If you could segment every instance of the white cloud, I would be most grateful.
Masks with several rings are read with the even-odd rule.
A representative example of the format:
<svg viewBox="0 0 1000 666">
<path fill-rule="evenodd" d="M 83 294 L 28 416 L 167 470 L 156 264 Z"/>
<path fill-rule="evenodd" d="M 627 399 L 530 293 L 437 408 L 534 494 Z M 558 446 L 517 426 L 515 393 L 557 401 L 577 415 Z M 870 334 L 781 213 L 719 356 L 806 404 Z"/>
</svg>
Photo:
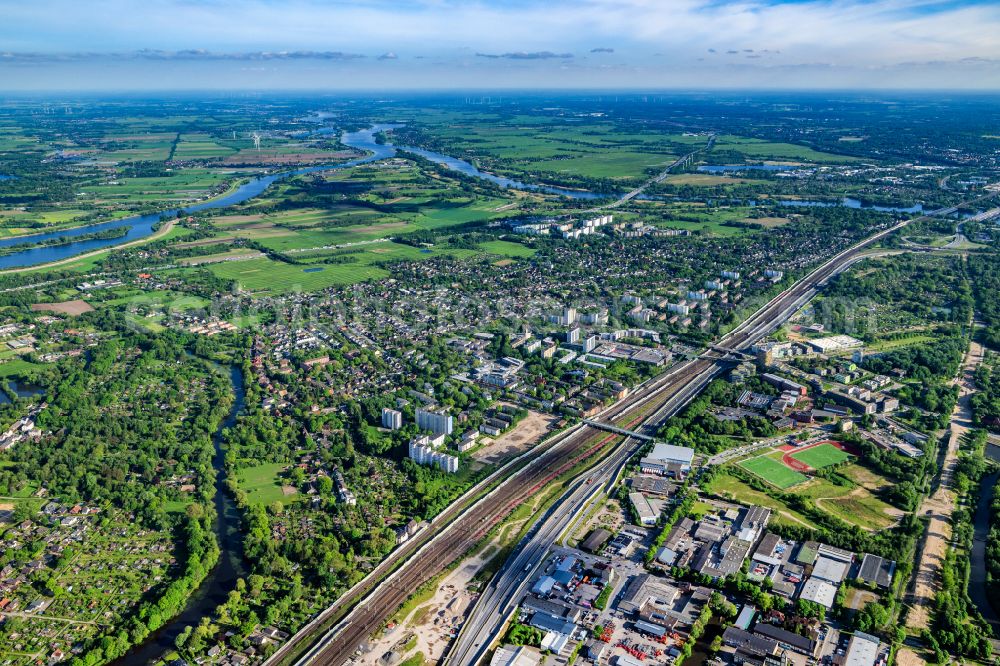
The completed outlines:
<svg viewBox="0 0 1000 666">
<path fill-rule="evenodd" d="M 479 67 L 496 73 L 507 67 L 525 71 L 519 60 L 533 60 L 541 72 L 570 55 L 609 51 L 594 44 L 615 44 L 615 57 L 636 70 L 634 82 L 667 83 L 738 58 L 744 68 L 757 68 L 771 79 L 794 67 L 818 63 L 841 72 L 886 72 L 900 63 L 960 61 L 967 58 L 1000 59 L 1000 3 L 942 4 L 937 0 L 813 0 L 773 3 L 763 0 L 563 0 L 546 1 L 368 0 L 335 3 L 318 0 L 146 0 L 142 4 L 129 0 L 37 0 L 31 3 L 5 3 L 0 44 L 23 61 L 83 54 L 130 54 L 146 49 L 178 55 L 208 52 L 201 60 L 249 59 L 326 60 L 332 68 L 349 55 L 365 54 L 373 62 L 403 50 L 460 68 Z M 578 71 L 598 71 L 596 60 L 590 65 L 576 64 Z M 958 73 L 969 70 L 965 65 L 946 65 Z M 475 59 L 475 53 L 501 56 Z M 925 66 L 939 73 L 945 65 Z"/>
</svg>

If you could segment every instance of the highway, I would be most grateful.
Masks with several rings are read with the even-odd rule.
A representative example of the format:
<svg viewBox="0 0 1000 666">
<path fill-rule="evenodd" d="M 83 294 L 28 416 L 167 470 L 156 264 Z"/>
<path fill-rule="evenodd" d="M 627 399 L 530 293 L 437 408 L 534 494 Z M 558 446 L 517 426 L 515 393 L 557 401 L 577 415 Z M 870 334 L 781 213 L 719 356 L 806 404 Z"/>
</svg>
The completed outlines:
<svg viewBox="0 0 1000 666">
<path fill-rule="evenodd" d="M 485 655 L 536 575 L 538 568 L 545 564 L 550 547 L 556 544 L 560 536 L 572 532 L 584 516 L 592 500 L 602 493 L 610 492 L 627 462 L 646 441 L 629 436 L 621 442 L 595 467 L 576 481 L 558 502 L 546 512 L 513 551 L 512 555 L 476 601 L 472 613 L 443 660 L 444 664 L 477 664 Z M 678 411 L 699 393 L 713 376 L 724 368 L 714 363 L 714 370 L 698 376 L 695 380 L 671 386 L 672 393 L 660 408 L 643 420 L 645 425 L 654 426 Z"/>
<path fill-rule="evenodd" d="M 264 663 L 270 666 L 291 661 L 299 663 L 341 663 L 418 587 L 466 552 L 529 496 L 617 437 L 581 423 L 545 441 L 500 469 L 438 515 L 429 526 L 391 553 L 377 568 L 299 631 Z M 617 419 L 631 411 L 641 409 L 687 368 L 687 363 L 639 385 L 635 391 L 596 416 L 609 420 Z M 470 505 L 471 499 L 483 492 L 499 478 L 504 482 Z M 296 660 L 296 653 L 320 637 L 324 637 Z"/>
<path fill-rule="evenodd" d="M 269 666 L 294 660 L 296 652 L 317 641 L 295 662 L 301 666 L 312 664 L 339 665 L 351 657 L 357 649 L 414 591 L 468 551 L 527 498 L 618 437 L 583 423 L 536 447 L 494 474 L 494 479 L 502 479 L 498 486 L 470 506 L 466 501 L 456 502 L 441 514 L 414 540 L 395 550 L 373 573 L 291 638 L 265 663 Z M 817 288 L 861 258 L 864 249 L 909 223 L 906 219 L 842 251 L 770 301 L 717 342 L 720 347 L 742 351 L 775 329 L 815 294 Z M 633 393 L 601 413 L 598 418 L 631 427 L 629 420 L 648 411 L 647 403 L 654 402 L 653 416 L 660 420 L 686 402 L 722 369 L 718 359 L 701 357 L 682 363 L 664 374 L 642 384 Z M 634 440 L 625 439 L 587 475 L 594 478 L 590 489 L 606 484 L 635 447 Z M 564 520 L 584 501 L 588 491 L 577 482 L 557 504 Z M 510 590 L 515 582 L 519 585 L 527 572 L 515 565 L 503 568 L 500 578 L 491 583 L 496 589 Z M 448 660 L 452 664 L 467 664 L 481 639 L 473 639 L 464 653 L 456 646 Z M 536 550 L 526 554 L 523 548 L 512 554 L 512 562 L 530 561 Z M 642 430 L 655 433 L 656 418 L 645 418 Z M 467 625 L 476 626 L 479 604 Z M 547 537 L 559 533 L 556 526 L 545 528 Z M 497 605 L 508 595 L 497 593 Z M 477 493 L 487 486 L 483 481 Z"/>
<path fill-rule="evenodd" d="M 678 158 L 657 175 L 647 181 L 637 188 L 627 193 L 610 203 L 585 210 L 584 213 L 598 212 L 603 210 L 614 209 L 642 194 L 648 187 L 654 184 L 662 182 L 675 168 L 688 162 L 697 154 L 704 151 L 709 150 L 714 146 L 715 140 L 715 134 L 709 136 L 705 146 L 692 151 Z"/>
<path fill-rule="evenodd" d="M 500 570 L 474 605 L 458 636 L 447 653 L 444 662 L 450 666 L 464 666 L 478 664 L 488 651 L 534 578 L 538 568 L 545 563 L 549 549 L 558 539 L 576 526 L 591 500 L 600 492 L 610 492 L 627 460 L 645 440 L 629 437 L 619 444 L 610 455 L 567 491 L 564 495 L 536 524 L 531 531 L 514 550 L 504 567 Z M 777 328 L 814 295 L 816 290 L 836 275 L 867 256 L 863 250 L 911 221 L 903 221 L 891 228 L 874 235 L 832 258 L 760 309 L 709 349 L 741 352 Z M 703 356 L 677 375 L 677 382 L 663 390 L 669 396 L 655 413 L 644 419 L 639 431 L 654 432 L 665 419 L 677 412 L 699 393 L 724 367 L 714 358 L 708 359 Z M 617 427 L 611 430 L 626 432 Z"/>
</svg>

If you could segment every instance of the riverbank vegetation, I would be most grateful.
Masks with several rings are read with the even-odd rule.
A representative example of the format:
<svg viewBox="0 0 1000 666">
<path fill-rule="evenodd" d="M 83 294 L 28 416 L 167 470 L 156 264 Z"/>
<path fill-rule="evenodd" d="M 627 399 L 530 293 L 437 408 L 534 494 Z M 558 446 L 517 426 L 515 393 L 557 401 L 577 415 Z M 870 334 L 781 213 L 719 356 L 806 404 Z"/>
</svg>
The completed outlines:
<svg viewBox="0 0 1000 666">
<path fill-rule="evenodd" d="M 996 160 L 981 143 L 935 133 L 902 152 L 900 135 L 943 126 L 941 105 L 906 106 L 890 129 L 874 122 L 882 106 L 843 105 L 844 122 L 867 133 L 819 122 L 811 103 L 798 105 L 794 121 L 783 104 L 695 98 L 600 103 L 568 96 L 553 107 L 534 98 L 468 106 L 432 99 L 354 105 L 308 99 L 79 101 L 71 114 L 37 113 L 37 106 L 6 105 L 0 116 L 0 208 L 0 235 L 6 237 L 173 209 L 223 194 L 256 175 L 357 158 L 336 137 L 391 117 L 405 125 L 380 140 L 429 147 L 521 181 L 590 189 L 600 197 L 509 189 L 407 152 L 369 164 L 292 176 L 237 204 L 182 215 L 163 236 L 54 267 L 0 276 L 0 374 L 18 382 L 0 391 L 0 430 L 12 432 L 0 456 L 1 567 L 25 573 L 15 612 L 0 630 L 0 652 L 16 666 L 45 662 L 98 666 L 170 625 L 168 661 L 257 663 L 488 473 L 550 432 L 601 409 L 734 326 L 825 258 L 915 212 L 872 209 L 956 204 L 978 187 L 971 159 Z M 870 346 L 861 372 L 892 374 L 905 423 L 925 431 L 941 423 L 955 396 L 945 384 L 961 355 L 972 297 L 991 323 L 990 263 L 924 256 L 865 262 L 834 280 L 816 302 L 827 331 L 857 334 Z M 772 527 L 780 533 L 897 559 L 897 580 L 907 578 L 921 524 L 912 515 L 936 468 L 934 443 L 912 460 L 847 435 L 850 453 L 825 448 L 806 455 L 818 466 L 784 483 L 768 483 L 765 467 L 782 464 L 776 451 L 757 467 L 739 459 L 697 480 L 708 492 L 773 509 Z M 788 422 L 732 407 L 741 390 L 777 397 L 771 386 L 752 378 L 740 386 L 716 381 L 657 434 L 706 456 L 792 431 Z M 204 590 L 214 610 L 185 627 L 170 623 L 218 561 L 214 485 L 221 466 L 246 561 L 234 583 Z M 692 151 L 696 158 L 613 211 L 615 224 L 578 240 L 514 233 L 514 223 L 554 219 L 576 222 Z M 417 406 L 449 409 L 455 427 L 444 443 L 461 463 L 454 475 L 407 459 Z M 243 370 L 247 407 L 225 435 L 221 465 L 211 438 L 233 403 L 229 379 L 206 359 Z M 659 546 L 675 520 L 707 505 L 697 499 L 692 479 L 660 522 Z M 770 592 L 739 575 L 722 585 L 766 607 L 776 603 Z M 570 307 L 587 317 L 580 343 L 571 343 L 557 315 Z M 499 415 L 512 423 L 459 452 L 460 439 Z M 525 362 L 503 386 L 478 378 L 487 363 L 515 365 Z M 886 629 L 887 604 L 860 611 L 856 627 Z M 698 166 L 721 163 L 769 167 L 726 175 L 696 171 Z M 607 344 L 607 360 L 568 354 L 580 344 Z M 938 244 L 955 219 L 914 229 Z M 974 642 L 941 624 L 941 638 L 968 651 Z M 382 427 L 384 408 L 401 411 L 402 428 Z M 948 617 L 964 618 L 958 597 L 944 601 Z M 991 415 L 992 394 L 984 388 L 979 422 Z M 788 612 L 815 617 L 818 609 L 801 603 Z M 715 599 L 711 605 L 721 619 L 734 610 Z M 50 633 L 61 617 L 71 618 L 70 630 Z M 741 276 L 710 288 L 723 271 Z"/>
<path fill-rule="evenodd" d="M 87 355 L 66 358 L 33 377 L 40 389 L 34 421 L 38 436 L 13 446 L 3 455 L 2 486 L 23 496 L 15 502 L 26 519 L 19 527 L 42 560 L 36 570 L 38 597 L 27 596 L 24 603 L 45 603 L 79 626 L 75 664 L 102 664 L 120 657 L 175 616 L 214 565 L 219 554 L 214 534 L 214 479 L 212 435 L 233 400 L 227 378 L 187 352 L 180 339 L 170 334 L 153 339 L 133 333 L 118 316 L 96 312 L 79 316 L 77 326 L 100 331 Z M 73 529 L 79 543 L 66 549 L 60 541 L 41 540 L 46 530 Z M 98 581 L 83 573 L 89 570 L 117 571 L 122 579 Z M 35 619 L 4 627 L 4 632 L 39 630 Z M 6 563 L 16 564 L 24 551 L 5 550 Z M 101 625 L 88 625 L 97 611 L 103 612 Z M 115 589 L 114 600 L 105 596 Z"/>
<path fill-rule="evenodd" d="M 973 445 L 961 453 L 954 480 L 957 505 L 951 517 L 952 537 L 941 565 L 940 587 L 934 599 L 933 627 L 927 637 L 940 662 L 946 661 L 946 654 L 959 654 L 973 658 L 986 659 L 992 654 L 991 630 L 970 599 L 968 593 L 974 532 L 973 517 L 978 493 L 992 491 L 979 486 L 988 466 L 982 455 L 981 447 L 986 443 L 983 439 L 979 446 Z"/>
</svg>

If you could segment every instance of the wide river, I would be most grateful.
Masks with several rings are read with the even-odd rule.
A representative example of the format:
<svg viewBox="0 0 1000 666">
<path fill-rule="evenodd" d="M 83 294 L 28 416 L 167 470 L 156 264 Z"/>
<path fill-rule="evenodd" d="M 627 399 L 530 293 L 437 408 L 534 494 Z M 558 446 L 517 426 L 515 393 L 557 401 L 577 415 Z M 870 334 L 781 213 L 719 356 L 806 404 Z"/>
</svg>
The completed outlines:
<svg viewBox="0 0 1000 666">
<path fill-rule="evenodd" d="M 0 256 L 0 270 L 38 265 L 70 258 L 91 251 L 118 245 L 146 237 L 153 233 L 153 227 L 162 220 L 176 217 L 180 214 L 230 207 L 258 196 L 275 182 L 289 177 L 317 172 L 344 169 L 395 156 L 397 147 L 390 143 L 381 144 L 376 142 L 375 135 L 399 125 L 379 124 L 363 130 L 344 133 L 341 138 L 342 143 L 352 148 L 367 152 L 367 156 L 334 165 L 320 165 L 296 169 L 254 178 L 224 196 L 207 201 L 145 215 L 133 216 L 96 224 L 58 231 L 0 239 L 0 248 L 60 238 L 70 238 L 116 228 L 129 227 L 124 237 L 88 239 L 51 246 L 35 247 Z M 501 186 L 537 191 L 579 199 L 597 199 L 608 196 L 585 191 L 527 184 L 481 171 L 469 162 L 431 151 L 412 147 L 399 148 L 469 176 L 489 181 Z M 331 129 L 325 128 L 315 133 L 330 133 Z"/>
<path fill-rule="evenodd" d="M 377 124 L 366 129 L 341 134 L 341 142 L 345 145 L 368 154 L 362 157 L 335 165 L 317 165 L 256 177 L 221 197 L 182 207 L 64 230 L 0 239 L 0 249 L 22 244 L 61 238 L 70 238 L 122 227 L 129 228 L 123 237 L 109 238 L 92 238 L 55 245 L 30 248 L 0 256 L 0 270 L 33 266 L 71 258 L 87 252 L 115 246 L 149 236 L 158 222 L 187 213 L 231 207 L 260 195 L 274 182 L 297 175 L 348 168 L 395 156 L 398 148 L 391 143 L 378 143 L 375 138 L 377 133 L 401 127 L 395 124 Z M 619 193 L 602 193 L 526 183 L 482 171 L 468 161 L 417 147 L 399 146 L 399 150 L 414 154 L 467 176 L 484 180 L 503 187 L 547 193 L 578 200 L 594 200 L 618 196 Z M 870 206 L 850 197 L 837 201 L 779 200 L 780 205 L 795 206 L 841 206 L 891 212 L 914 213 L 922 211 L 920 203 L 912 207 Z M 775 171 L 792 168 L 781 165 L 708 165 L 698 167 L 699 171 L 714 173 L 759 169 Z M 330 134 L 337 130 L 331 127 L 324 127 L 311 132 L 302 132 L 301 136 Z M 655 195 L 640 198 L 656 199 Z"/>
</svg>

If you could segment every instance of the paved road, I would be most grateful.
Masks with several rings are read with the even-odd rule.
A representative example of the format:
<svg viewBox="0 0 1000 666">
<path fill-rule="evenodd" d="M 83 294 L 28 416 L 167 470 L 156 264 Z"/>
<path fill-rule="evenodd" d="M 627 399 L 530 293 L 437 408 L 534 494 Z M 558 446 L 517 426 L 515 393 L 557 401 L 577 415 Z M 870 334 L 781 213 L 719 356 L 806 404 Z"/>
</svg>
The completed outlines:
<svg viewBox="0 0 1000 666">
<path fill-rule="evenodd" d="M 714 146 L 715 140 L 715 135 L 711 134 L 708 139 L 705 146 L 692 151 L 676 160 L 669 165 L 662 171 L 639 187 L 627 193 L 610 203 L 585 210 L 585 213 L 602 211 L 616 208 L 640 195 L 652 185 L 662 182 L 675 168 L 689 162 L 696 155 L 702 152 L 710 150 Z"/>
<path fill-rule="evenodd" d="M 549 551 L 559 540 L 560 535 L 571 533 L 586 514 L 591 501 L 603 493 L 609 493 L 627 462 L 645 441 L 629 436 L 611 454 L 572 486 L 568 492 L 536 523 L 531 532 L 516 546 L 512 555 L 490 583 L 477 601 L 459 636 L 446 654 L 443 664 L 476 664 L 482 659 L 533 580 L 539 567 L 544 566 Z M 661 408 L 644 420 L 645 424 L 657 424 L 678 411 L 702 390 L 705 384 L 723 368 L 717 367 L 716 371 L 702 375 L 698 380 L 680 387 Z"/>
<path fill-rule="evenodd" d="M 470 507 L 449 507 L 426 535 L 419 553 L 414 549 L 401 554 L 399 548 L 380 566 L 395 570 L 386 582 L 378 584 L 374 581 L 357 595 L 347 594 L 297 634 L 265 663 L 269 666 L 288 660 L 293 652 L 323 632 L 328 632 L 296 662 L 302 666 L 309 664 L 340 664 L 347 660 L 370 633 L 379 626 L 410 593 L 464 553 L 525 498 L 590 454 L 585 445 L 598 430 L 581 425 L 578 431 L 562 444 L 565 450 L 561 454 L 539 453 L 537 447 L 526 456 L 533 456 L 518 473 L 504 480 L 489 496 Z M 904 220 L 835 255 L 790 288 L 770 301 L 718 342 L 723 347 L 743 350 L 772 331 L 814 295 L 819 287 L 861 258 L 866 248 L 909 223 L 951 210 L 944 209 L 913 220 Z M 693 382 L 703 382 L 719 369 L 718 362 L 701 358 L 684 363 L 676 377 L 649 381 L 643 389 L 606 411 L 604 416 L 609 419 L 643 411 L 646 402 L 677 393 Z M 341 616 L 342 620 L 328 630 L 328 620 Z"/>
<path fill-rule="evenodd" d="M 556 507 L 542 518 L 531 537 L 519 544 L 504 567 L 497 575 L 475 605 L 458 638 L 446 656 L 445 663 L 460 666 L 478 663 L 496 637 L 539 566 L 544 562 L 546 553 L 555 540 L 574 520 L 574 516 L 599 489 L 612 487 L 616 474 L 611 474 L 625 462 L 619 456 L 627 460 L 630 440 L 626 440 L 613 457 L 587 475 L 590 488 L 575 486 L 567 493 Z M 791 288 L 773 299 L 717 343 L 716 347 L 744 350 L 777 328 L 815 294 L 817 288 L 850 266 L 868 256 L 862 253 L 863 249 L 891 231 L 876 235 L 830 259 Z M 717 363 L 710 362 L 688 385 L 677 388 L 674 396 L 652 417 L 644 421 L 644 427 L 658 423 L 674 413 L 702 389 L 722 369 Z M 891 230 L 906 225 L 905 220 Z"/>
<path fill-rule="evenodd" d="M 294 653 L 313 642 L 317 636 L 324 636 L 297 660 L 301 663 L 342 663 L 355 649 L 410 593 L 476 544 L 486 532 L 543 485 L 570 469 L 615 436 L 609 434 L 596 445 L 592 441 L 603 432 L 584 424 L 577 425 L 533 448 L 496 472 L 442 512 L 416 537 L 395 550 L 370 574 L 304 627 L 267 660 L 267 664 L 278 664 L 292 659 Z M 601 412 L 598 416 L 611 420 L 635 410 L 645 410 L 647 402 L 657 399 L 661 391 L 682 375 L 690 375 L 696 371 L 691 362 L 684 362 L 667 373 L 642 383 L 629 396 Z M 485 496 L 470 504 L 473 499 L 498 480 L 504 481 Z"/>
</svg>

